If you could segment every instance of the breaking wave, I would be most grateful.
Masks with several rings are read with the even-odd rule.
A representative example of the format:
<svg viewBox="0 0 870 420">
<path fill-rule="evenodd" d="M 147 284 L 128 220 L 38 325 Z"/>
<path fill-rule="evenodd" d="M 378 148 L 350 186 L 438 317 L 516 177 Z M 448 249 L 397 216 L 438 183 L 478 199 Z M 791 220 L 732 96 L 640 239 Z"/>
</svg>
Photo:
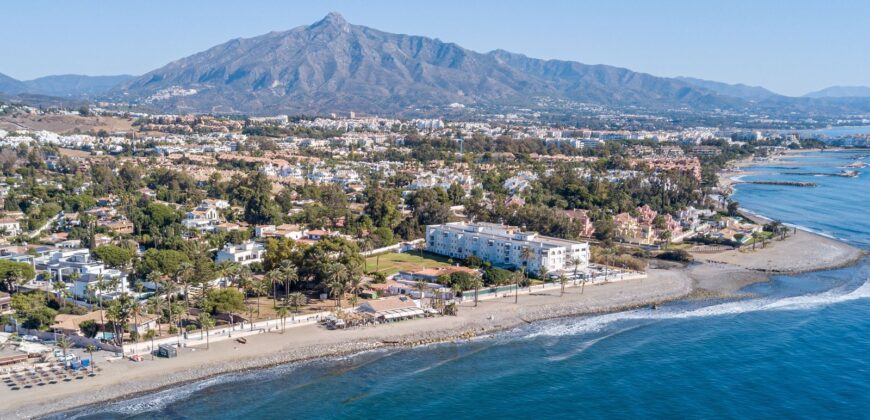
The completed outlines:
<svg viewBox="0 0 870 420">
<path fill-rule="evenodd" d="M 752 312 L 767 311 L 806 310 L 861 299 L 870 298 L 870 281 L 866 281 L 858 287 L 850 291 L 839 288 L 820 293 L 780 298 L 761 298 L 728 302 L 691 309 L 641 309 L 576 319 L 569 323 L 563 319 L 556 322 L 545 323 L 528 329 L 523 338 L 576 335 L 601 332 L 617 322 L 636 320 L 661 320 L 684 319 L 736 315 Z"/>
</svg>

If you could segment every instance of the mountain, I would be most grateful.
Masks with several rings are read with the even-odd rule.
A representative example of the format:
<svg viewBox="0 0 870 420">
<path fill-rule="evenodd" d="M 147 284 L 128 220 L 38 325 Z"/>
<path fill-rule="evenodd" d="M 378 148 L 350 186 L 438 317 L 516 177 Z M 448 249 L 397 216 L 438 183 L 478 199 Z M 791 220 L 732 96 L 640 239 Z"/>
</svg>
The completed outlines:
<svg viewBox="0 0 870 420">
<path fill-rule="evenodd" d="M 806 94 L 804 97 L 809 98 L 870 98 L 870 87 L 864 86 L 834 86 Z"/>
<path fill-rule="evenodd" d="M 67 75 L 56 75 L 43 77 L 23 82 L 27 89 L 28 93 L 62 97 L 79 97 L 84 96 L 91 97 L 103 95 L 122 83 L 133 78 L 135 76 L 127 75 L 101 76 Z"/>
<path fill-rule="evenodd" d="M 0 73 L 0 93 L 4 93 L 12 95 L 18 94 L 26 91 L 26 86 L 21 82 L 15 79 L 4 74 Z"/>
<path fill-rule="evenodd" d="M 116 97 L 138 99 L 158 108 L 182 111 L 260 113 L 317 113 L 353 110 L 374 113 L 399 113 L 420 107 L 441 106 L 456 102 L 467 104 L 530 104 L 537 95 L 605 105 L 633 105 L 651 108 L 686 107 L 722 107 L 734 105 L 735 100 L 679 80 L 657 77 L 607 65 L 588 65 L 568 61 L 535 59 L 503 51 L 480 53 L 465 49 L 455 44 L 424 37 L 388 33 L 349 23 L 335 12 L 314 24 L 246 39 L 236 39 L 174 62 L 124 83 L 113 92 Z"/>
<path fill-rule="evenodd" d="M 730 84 L 688 77 L 677 77 L 676 79 L 697 87 L 711 91 L 721 95 L 734 97 L 746 100 L 755 101 L 763 100 L 781 96 L 771 91 L 759 86 L 751 86 L 743 84 Z"/>
<path fill-rule="evenodd" d="M 103 96 L 120 84 L 134 77 L 129 75 L 103 76 L 67 75 L 48 76 L 26 81 L 20 81 L 0 73 L 0 92 L 9 95 L 18 95 L 27 94 L 79 99 L 83 98 Z"/>
</svg>

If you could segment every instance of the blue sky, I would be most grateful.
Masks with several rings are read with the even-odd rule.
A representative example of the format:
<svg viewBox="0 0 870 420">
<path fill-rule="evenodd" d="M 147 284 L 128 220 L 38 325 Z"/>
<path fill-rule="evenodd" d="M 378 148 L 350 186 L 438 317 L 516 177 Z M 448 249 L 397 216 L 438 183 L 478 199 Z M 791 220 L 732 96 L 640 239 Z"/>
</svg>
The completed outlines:
<svg viewBox="0 0 870 420">
<path fill-rule="evenodd" d="M 193 0 L 57 1 L 31 0 L 4 2 L 0 34 L 0 72 L 22 80 L 52 74 L 140 74 L 225 41 L 309 24 L 336 10 L 351 22 L 387 31 L 434 37 L 482 52 L 500 48 L 539 58 L 558 58 L 592 64 L 609 64 L 662 76 L 690 76 L 732 83 L 758 84 L 783 94 L 798 95 L 832 85 L 870 85 L 870 1 L 784 1 L 766 0 L 703 1 L 663 0 L 655 1 L 483 0 L 393 1 L 371 0 L 322 1 Z"/>
</svg>

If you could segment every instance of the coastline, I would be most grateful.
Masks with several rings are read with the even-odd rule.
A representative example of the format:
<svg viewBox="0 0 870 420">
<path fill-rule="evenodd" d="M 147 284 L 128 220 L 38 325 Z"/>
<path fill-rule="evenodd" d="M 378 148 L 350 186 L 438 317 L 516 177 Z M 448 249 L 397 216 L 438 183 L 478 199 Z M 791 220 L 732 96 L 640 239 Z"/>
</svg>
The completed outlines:
<svg viewBox="0 0 870 420">
<path fill-rule="evenodd" d="M 773 274 L 792 274 L 837 268 L 854 264 L 868 253 L 844 242 L 808 231 L 801 230 L 783 241 L 773 241 L 765 248 L 752 251 L 728 251 L 695 255 L 696 262 L 686 265 L 655 261 L 648 278 L 567 288 L 564 296 L 560 297 L 558 289 L 520 295 L 519 304 L 515 305 L 512 297 L 481 301 L 476 309 L 471 301 L 462 304 L 458 315 L 406 321 L 393 324 L 332 331 L 313 325 L 290 328 L 283 334 L 275 332 L 250 336 L 244 345 L 231 341 L 213 343 L 210 349 L 196 348 L 180 349 L 178 358 L 135 363 L 126 360 L 104 361 L 97 356 L 96 361 L 104 371 L 97 377 L 78 382 L 53 385 L 48 393 L 37 389 L 3 393 L 4 404 L 0 411 L 2 418 L 29 418 L 42 416 L 92 404 L 123 399 L 214 377 L 309 360 L 337 357 L 378 349 L 407 348 L 441 342 L 459 341 L 493 334 L 542 320 L 622 311 L 680 299 L 698 300 L 747 297 L 739 291 L 750 284 L 767 281 Z M 750 159 L 734 163 L 737 169 L 755 163 Z M 765 220 L 762 215 L 750 215 Z"/>
<path fill-rule="evenodd" d="M 565 295 L 560 297 L 558 289 L 519 295 L 519 304 L 515 304 L 512 297 L 481 301 L 476 309 L 472 301 L 461 304 L 459 315 L 411 320 L 390 324 L 340 330 L 328 330 L 316 324 L 287 329 L 284 334 L 272 332 L 247 337 L 248 343 L 243 345 L 230 340 L 214 343 L 209 350 L 181 348 L 176 359 L 145 360 L 137 363 L 124 360 L 113 362 L 96 361 L 103 371 L 99 376 L 78 382 L 53 385 L 51 394 L 34 389 L 13 393 L 6 391 L 0 417 L 29 418 L 42 416 L 96 403 L 122 399 L 217 376 L 315 359 L 335 357 L 378 349 L 405 348 L 442 342 L 458 341 L 489 335 L 546 319 L 622 311 L 683 298 L 691 293 L 693 280 L 681 270 L 666 270 L 652 269 L 648 278 L 566 288 Z"/>
</svg>

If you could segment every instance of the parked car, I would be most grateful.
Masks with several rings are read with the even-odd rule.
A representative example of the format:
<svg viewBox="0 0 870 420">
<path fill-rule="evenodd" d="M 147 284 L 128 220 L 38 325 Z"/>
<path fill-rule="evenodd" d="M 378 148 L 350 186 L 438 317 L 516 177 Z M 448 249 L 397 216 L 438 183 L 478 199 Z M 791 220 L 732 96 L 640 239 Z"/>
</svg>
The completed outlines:
<svg viewBox="0 0 870 420">
<path fill-rule="evenodd" d="M 23 341 L 34 342 L 39 342 L 40 340 L 37 336 L 31 335 L 25 335 L 21 337 Z"/>
</svg>

